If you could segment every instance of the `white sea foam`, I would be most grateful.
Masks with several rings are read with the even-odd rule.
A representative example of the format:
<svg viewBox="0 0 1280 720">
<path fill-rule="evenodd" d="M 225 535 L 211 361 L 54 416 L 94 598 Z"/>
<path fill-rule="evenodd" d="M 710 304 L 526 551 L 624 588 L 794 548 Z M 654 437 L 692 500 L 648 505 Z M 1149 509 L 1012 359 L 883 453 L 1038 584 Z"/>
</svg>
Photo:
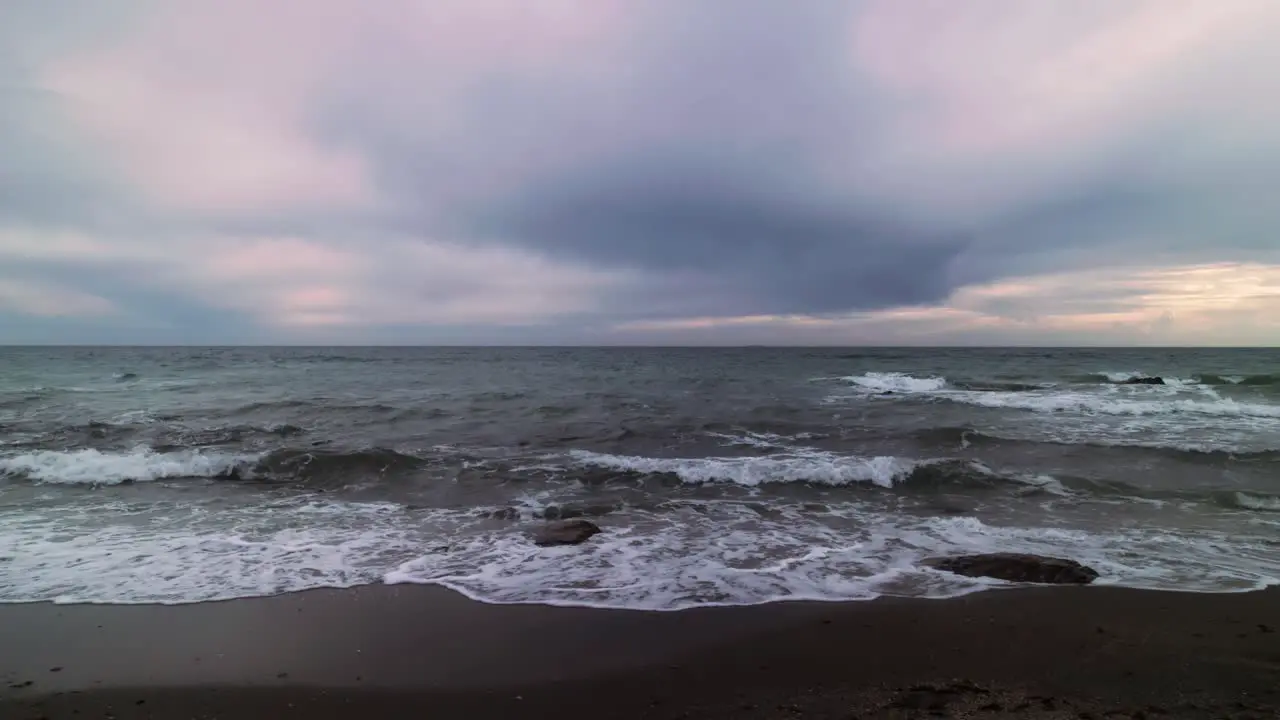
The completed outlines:
<svg viewBox="0 0 1280 720">
<path fill-rule="evenodd" d="M 985 407 L 1018 409 L 1044 413 L 1070 412 L 1091 415 L 1140 416 L 1181 414 L 1226 417 L 1280 419 L 1280 405 L 1239 401 L 1232 398 L 1223 398 L 1211 387 L 1174 378 L 1168 386 L 1118 386 L 1106 388 L 1106 392 L 1057 388 L 1023 392 L 962 390 L 947 388 L 941 378 L 916 378 L 895 373 L 869 375 L 845 378 L 860 389 L 884 388 L 931 398 Z M 880 376 L 893 377 L 892 381 L 880 383 Z"/>
<path fill-rule="evenodd" d="M 644 473 L 670 473 L 689 483 L 729 482 L 747 486 L 756 486 L 771 483 L 803 482 L 837 486 L 858 483 L 870 483 L 889 488 L 917 467 L 919 462 L 889 456 L 861 457 L 836 454 L 813 449 L 794 448 L 786 454 L 757 457 L 664 458 L 617 455 L 577 450 L 569 454 L 579 464 Z"/>
<path fill-rule="evenodd" d="M 1242 492 L 1236 492 L 1236 500 L 1240 507 L 1255 510 L 1280 512 L 1280 496 L 1271 496 L 1259 495 Z"/>
<path fill-rule="evenodd" d="M 1160 378 L 1165 385 L 1138 385 L 1139 388 L 1154 390 L 1162 388 L 1190 389 L 1201 384 L 1198 378 L 1183 378 L 1167 375 L 1161 375 Z M 1147 373 L 1134 371 L 1130 372 L 1103 372 L 1098 374 L 1105 376 L 1110 383 L 1122 384 L 1129 380 L 1139 378 L 1152 377 Z"/>
<path fill-rule="evenodd" d="M 170 478 L 199 477 L 217 477 L 241 468 L 246 468 L 256 460 L 256 456 L 183 451 L 168 453 L 158 453 L 146 447 L 123 453 L 112 453 L 91 449 L 68 451 L 40 451 L 0 458 L 0 477 L 15 476 L 38 482 L 56 484 L 112 485 L 128 481 L 141 482 Z"/>
<path fill-rule="evenodd" d="M 1233 539 L 1223 535 L 1133 531 L 1098 534 L 1048 527 L 1020 528 L 989 525 L 973 517 L 906 517 L 867 512 L 853 505 L 833 506 L 827 513 L 792 506 L 774 507 L 778 518 L 767 521 L 743 504 L 715 501 L 666 518 L 637 513 L 627 524 L 604 524 L 604 532 L 582 546 L 540 550 L 515 533 L 477 535 L 459 546 L 457 554 L 428 554 L 403 564 L 385 576 L 387 583 L 443 584 L 478 600 L 505 603 L 536 603 L 661 610 L 700 606 L 756 604 L 781 600 L 857 600 L 889 595 L 941 598 L 961 595 L 1004 583 L 965 578 L 921 568 L 921 560 L 933 556 L 967 552 L 1011 551 L 1072 556 L 1103 572 L 1102 584 L 1200 591 L 1245 590 L 1277 583 L 1280 565 L 1256 538 Z"/>
<path fill-rule="evenodd" d="M 947 380 L 942 377 L 929 377 L 921 378 L 898 372 L 869 372 L 862 375 L 846 377 L 842 379 L 869 391 L 879 393 L 891 392 L 902 393 L 909 393 L 928 392 L 941 390 L 947 386 Z"/>
<path fill-rule="evenodd" d="M 1026 393 L 1002 393 L 954 392 L 938 395 L 943 399 L 986 407 L 1023 409 L 1038 412 L 1071 412 L 1123 416 L 1136 416 L 1182 414 L 1222 417 L 1265 418 L 1280 418 L 1280 405 L 1240 402 L 1230 398 L 1213 398 L 1209 400 L 1123 397 L 1080 392 L 1059 392 L 1048 394 Z"/>
<path fill-rule="evenodd" d="M 185 502 L 124 503 L 112 502 L 32 508 L 0 519 L 0 546 L 9 557 L 0 558 L 0 602 L 185 603 L 269 595 L 321 587 L 347 587 L 378 582 L 387 567 L 417 555 L 430 546 L 425 535 L 415 535 L 416 525 L 394 528 L 401 509 L 389 504 L 319 503 L 304 499 L 239 508 L 220 508 L 216 513 Z M 426 524 L 434 532 L 448 531 Z"/>
<path fill-rule="evenodd" d="M 389 503 L 364 504 L 303 497 L 209 511 L 185 501 L 113 502 L 31 507 L 0 517 L 0 602 L 186 603 L 385 582 L 442 585 L 482 601 L 664 610 L 710 605 L 741 605 L 783 600 L 858 600 L 884 595 L 946 598 L 1001 584 L 942 573 L 920 566 L 925 557 L 967 552 L 1016 551 L 1073 557 L 1100 570 L 1103 584 L 1210 592 L 1246 590 L 1280 582 L 1280 560 L 1266 538 L 1247 534 L 1149 528 L 1095 532 L 1060 527 L 991 525 L 974 517 L 937 517 L 875 511 L 860 503 L 772 503 L 768 517 L 756 511 L 757 503 L 723 500 L 670 502 L 661 511 L 630 508 L 596 519 L 604 531 L 580 547 L 538 548 L 527 538 L 534 521 L 508 523 L 482 518 L 481 508 L 416 510 Z"/>
</svg>

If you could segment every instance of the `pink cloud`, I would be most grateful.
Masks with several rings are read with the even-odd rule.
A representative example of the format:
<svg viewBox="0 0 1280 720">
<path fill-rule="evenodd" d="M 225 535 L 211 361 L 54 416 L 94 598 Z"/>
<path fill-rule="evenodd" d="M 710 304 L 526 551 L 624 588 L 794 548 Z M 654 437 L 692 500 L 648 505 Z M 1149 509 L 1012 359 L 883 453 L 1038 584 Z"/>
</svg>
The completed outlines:
<svg viewBox="0 0 1280 720">
<path fill-rule="evenodd" d="M 185 2 L 162 6 L 119 44 L 68 57 L 44 69 L 45 84 L 62 95 L 86 132 L 102 142 L 107 154 L 149 199 L 168 209 L 204 212 L 249 212 L 368 206 L 376 198 L 365 160 L 360 154 L 314 140 L 306 116 L 326 73 L 342 54 L 342 40 L 351 33 L 344 13 L 326 12 L 316 4 L 287 1 L 266 4 L 229 0 L 225 2 Z M 282 31 L 305 12 L 304 31 L 282 38 Z"/>
<path fill-rule="evenodd" d="M 1239 47 L 1256 44 L 1259 29 L 1280 24 L 1280 5 L 1264 0 L 1214 3 L 1189 0 L 1084 1 L 1067 3 L 923 0 L 868 0 L 851 31 L 851 69 L 870 79 L 892 111 L 881 146 L 886 155 L 873 164 L 880 172 L 863 191 L 881 201 L 945 211 L 950 219 L 978 221 L 1113 167 L 1108 164 L 1117 149 L 1151 132 L 1152 125 L 1211 111 L 1229 123 L 1247 107 L 1277 118 L 1280 108 L 1254 91 L 1213 80 L 1209 75 L 1265 75 Z"/>
<path fill-rule="evenodd" d="M 143 23 L 117 43 L 63 59 L 44 70 L 45 83 L 67 100 L 72 112 L 89 134 L 101 141 L 118 166 L 150 200 L 170 209 L 215 213 L 371 208 L 380 201 L 369 160 L 359 152 L 319 137 L 315 113 L 343 90 L 361 97 L 359 110 L 399 125 L 403 132 L 428 134 L 463 118 L 456 113 L 478 81 L 492 74 L 512 71 L 533 72 L 550 63 L 573 68 L 575 53 L 600 40 L 621 7 L 611 2 L 583 3 L 572 0 L 548 0 L 534 4 L 504 0 L 423 3 L 410 0 L 364 3 L 333 0 L 254 2 L 247 0 L 189 0 L 158 6 Z"/>
</svg>

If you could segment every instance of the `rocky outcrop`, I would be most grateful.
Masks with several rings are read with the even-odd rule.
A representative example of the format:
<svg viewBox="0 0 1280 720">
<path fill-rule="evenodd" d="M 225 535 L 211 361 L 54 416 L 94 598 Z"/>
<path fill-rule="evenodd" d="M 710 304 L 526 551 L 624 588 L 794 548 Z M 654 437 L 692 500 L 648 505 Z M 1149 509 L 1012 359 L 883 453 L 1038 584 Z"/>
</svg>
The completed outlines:
<svg viewBox="0 0 1280 720">
<path fill-rule="evenodd" d="M 1134 377 L 1124 380 L 1122 384 L 1131 385 L 1166 385 L 1166 383 L 1162 377 L 1156 376 L 1152 377 Z"/>
<path fill-rule="evenodd" d="M 1025 554 L 995 553 L 941 558 L 930 558 L 923 563 L 927 566 L 971 577 L 987 577 L 1009 581 L 1052 584 L 1088 584 L 1094 581 L 1099 575 L 1095 570 L 1072 560 Z"/>
<path fill-rule="evenodd" d="M 583 519 L 572 519 L 548 523 L 537 531 L 533 536 L 533 540 L 536 545 L 545 546 L 580 544 L 601 531 L 595 524 Z"/>
</svg>

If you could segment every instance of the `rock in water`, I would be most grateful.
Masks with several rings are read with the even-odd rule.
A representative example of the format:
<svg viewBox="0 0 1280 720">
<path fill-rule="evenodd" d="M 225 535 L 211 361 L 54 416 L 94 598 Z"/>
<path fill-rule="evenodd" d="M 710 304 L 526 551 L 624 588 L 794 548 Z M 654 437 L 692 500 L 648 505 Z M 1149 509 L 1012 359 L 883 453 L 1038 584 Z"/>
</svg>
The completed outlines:
<svg viewBox="0 0 1280 720">
<path fill-rule="evenodd" d="M 989 577 L 1009 581 L 1054 584 L 1089 584 L 1099 576 L 1095 570 L 1072 560 L 1024 554 L 1004 553 L 995 553 L 941 558 L 933 558 L 923 561 L 927 566 L 971 577 Z"/>
<path fill-rule="evenodd" d="M 549 523 L 541 528 L 534 536 L 534 544 L 541 546 L 548 546 L 574 544 L 579 544 L 601 531 L 594 523 L 580 519 L 572 519 Z"/>
<path fill-rule="evenodd" d="M 1123 384 L 1132 385 L 1166 385 L 1166 383 L 1162 377 L 1157 376 L 1153 377 L 1135 377 L 1126 379 Z"/>
</svg>

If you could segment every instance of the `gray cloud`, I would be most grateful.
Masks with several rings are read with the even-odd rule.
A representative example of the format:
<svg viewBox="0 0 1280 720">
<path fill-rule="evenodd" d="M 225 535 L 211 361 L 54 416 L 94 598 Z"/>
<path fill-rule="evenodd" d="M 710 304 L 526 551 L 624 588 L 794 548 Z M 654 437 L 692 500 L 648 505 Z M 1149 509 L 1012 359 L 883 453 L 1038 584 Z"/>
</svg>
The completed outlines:
<svg viewBox="0 0 1280 720">
<path fill-rule="evenodd" d="M 1243 228 L 1228 228 L 1222 210 L 1230 202 L 1256 213 L 1268 205 L 1257 193 L 1241 199 L 1222 179 L 1247 172 L 1254 161 L 1225 152 L 1199 156 L 1186 150 L 1215 141 L 1215 128 L 1157 114 L 1145 130 L 1123 117 L 1115 133 L 1030 147 L 1025 158 L 956 161 L 921 154 L 931 132 L 945 133 L 946 117 L 919 127 L 920 137 L 902 136 L 900 100 L 876 86 L 850 58 L 848 26 L 862 7 L 853 3 L 749 3 L 732 6 L 655 4 L 609 53 L 577 60 L 605 68 L 586 74 L 504 68 L 457 108 L 456 131 L 417 137 L 378 126 L 378 103 L 336 122 L 379 157 L 388 191 L 400 200 L 403 226 L 482 242 L 495 240 L 606 266 L 693 275 L 718 287 L 733 309 L 691 301 L 680 313 L 817 313 L 939 302 L 964 284 L 1046 269 L 1147 262 L 1154 256 L 1196 258 L 1258 249 L 1261 230 L 1280 227 L 1280 217 L 1256 217 Z M 986 209 L 974 214 L 962 199 L 980 189 Z M 393 98 L 413 91 L 393 82 L 382 90 Z M 1138 100 L 1132 110 L 1140 121 L 1154 114 Z M 934 57 L 928 61 L 964 64 L 965 57 Z M 1218 175 L 1206 182 L 1193 179 L 1208 168 Z"/>
<path fill-rule="evenodd" d="M 372 337 L 443 338 L 525 337 L 537 317 L 543 337 L 594 339 L 613 323 L 700 316 L 813 315 L 942 304 L 964 286 L 1049 271 L 1231 260 L 1276 261 L 1280 212 L 1268 198 L 1280 177 L 1278 73 L 1267 68 L 1266 32 L 1280 14 L 1248 3 L 1220 17 L 1190 3 L 1060 4 L 1052 17 L 1019 11 L 983 21 L 984 3 L 911 7 L 887 0 L 705 3 L 548 3 L 536 11 L 498 0 L 431 6 L 391 1 L 360 13 L 343 0 L 263 5 L 189 1 L 193 20 L 146 3 L 121 3 L 118 14 L 61 12 L 33 3 L 0 37 L 0 155 L 0 233 L 79 232 L 125 251 L 21 265 L 10 250 L 7 272 L 86 289 L 160 326 L 205 325 L 229 337 L 260 335 L 262 318 L 297 317 L 304 294 L 308 319 L 341 301 Z M 309 279 L 278 251 L 279 277 L 217 262 L 246 243 L 284 238 L 309 251 L 361 259 L 361 272 L 343 272 L 337 259 Z M 258 312 L 247 300 L 220 304 L 218 287 L 284 310 Z M 482 277 L 487 263 L 507 274 L 537 273 L 518 282 Z M 758 342 L 770 328 L 735 331 Z"/>
</svg>

